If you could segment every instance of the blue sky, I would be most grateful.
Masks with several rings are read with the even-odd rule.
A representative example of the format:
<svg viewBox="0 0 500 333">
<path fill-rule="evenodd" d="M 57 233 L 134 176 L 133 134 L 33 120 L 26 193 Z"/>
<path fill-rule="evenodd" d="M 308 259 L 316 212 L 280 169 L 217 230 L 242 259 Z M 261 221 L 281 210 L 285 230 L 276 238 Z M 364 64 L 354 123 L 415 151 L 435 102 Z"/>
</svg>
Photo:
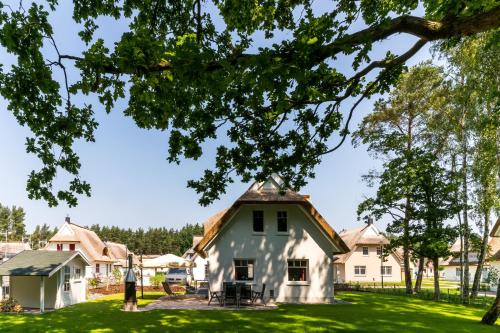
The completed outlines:
<svg viewBox="0 0 500 333">
<path fill-rule="evenodd" d="M 78 143 L 76 150 L 82 161 L 81 176 L 92 185 L 92 197 L 79 197 L 79 205 L 71 209 L 63 204 L 50 209 L 46 202 L 29 200 L 25 189 L 27 177 L 30 171 L 40 166 L 38 160 L 25 152 L 25 137 L 30 136 L 30 131 L 19 126 L 14 117 L 7 109 L 7 102 L 0 98 L 0 203 L 7 205 L 17 205 L 25 208 L 27 229 L 31 231 L 36 224 L 47 223 L 52 226 L 60 226 L 67 214 L 77 223 L 85 225 L 96 224 L 135 228 L 140 227 L 160 227 L 177 228 L 187 223 L 201 222 L 217 211 L 228 206 L 251 185 L 236 182 L 229 187 L 226 195 L 208 207 L 202 207 L 197 203 L 198 197 L 194 191 L 186 187 L 187 180 L 200 177 L 204 169 L 212 167 L 214 155 L 210 154 L 215 144 L 208 144 L 208 153 L 197 161 L 183 161 L 182 165 L 169 164 L 166 159 L 168 147 L 167 133 L 138 129 L 132 119 L 124 117 L 122 113 L 126 101 L 120 102 L 110 114 L 106 114 L 101 106 L 96 108 L 96 116 L 99 123 L 95 143 Z M 312 203 L 337 231 L 356 226 L 356 208 L 365 195 L 373 193 L 361 180 L 361 175 L 378 166 L 379 162 L 370 157 L 364 147 L 354 148 L 348 139 L 342 148 L 325 157 L 316 171 L 316 178 L 299 192 L 311 195 Z M 51 19 L 55 27 L 55 36 L 62 53 L 78 55 L 83 46 L 77 37 L 76 28 L 71 20 L 70 8 L 62 7 Z M 401 52 L 416 40 L 407 36 L 397 36 L 382 43 L 374 54 L 381 56 L 389 49 L 396 53 Z M 110 45 L 127 27 L 106 19 L 101 21 L 102 35 Z M 372 108 L 374 98 L 359 105 L 352 122 L 354 127 Z M 427 45 L 407 64 L 412 65 L 430 58 L 431 54 Z M 9 64 L 13 60 L 0 48 L 0 63 Z M 337 63 L 340 68 L 350 71 L 350 62 L 341 58 Z M 80 97 L 76 102 L 97 103 L 93 97 L 84 99 Z M 69 73 L 72 79 L 77 79 L 77 71 Z M 257 37 L 257 46 L 267 42 Z M 346 111 L 350 105 L 346 104 L 342 109 Z M 64 7 L 68 5 L 69 1 L 63 1 Z"/>
</svg>

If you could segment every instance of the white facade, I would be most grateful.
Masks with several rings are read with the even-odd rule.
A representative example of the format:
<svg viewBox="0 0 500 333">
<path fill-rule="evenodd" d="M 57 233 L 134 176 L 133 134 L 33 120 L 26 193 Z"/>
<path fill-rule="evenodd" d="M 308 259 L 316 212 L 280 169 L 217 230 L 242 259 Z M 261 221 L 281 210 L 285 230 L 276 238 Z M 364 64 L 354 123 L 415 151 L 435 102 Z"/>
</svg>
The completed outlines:
<svg viewBox="0 0 500 333">
<path fill-rule="evenodd" d="M 66 264 L 69 268 L 69 287 L 64 288 L 65 282 L 65 268 L 64 266 L 53 275 L 49 277 L 33 276 L 10 276 L 10 297 L 15 298 L 24 308 L 40 308 L 41 279 L 44 279 L 44 302 L 45 309 L 56 309 L 86 301 L 86 280 L 83 275 L 85 264 L 80 258 L 76 257 Z M 81 274 L 77 274 L 79 269 Z"/>
<path fill-rule="evenodd" d="M 333 298 L 333 262 L 334 252 L 340 251 L 334 243 L 324 232 L 309 213 L 305 211 L 303 207 L 297 204 L 273 204 L 261 203 L 241 205 L 228 221 L 224 225 L 219 233 L 204 247 L 207 257 L 209 286 L 214 290 L 221 290 L 223 282 L 237 282 L 235 274 L 235 265 L 247 264 L 248 274 L 254 277 L 248 281 L 240 281 L 250 284 L 257 290 L 262 290 L 262 284 L 266 284 L 265 298 L 270 298 L 278 302 L 295 302 L 308 303 L 331 302 Z M 305 281 L 290 281 L 290 266 L 295 265 L 306 265 Z M 264 232 L 253 232 L 253 211 L 263 211 L 264 221 Z M 286 211 L 288 232 L 277 232 L 277 211 Z M 292 267 L 293 273 L 298 271 Z"/>
<path fill-rule="evenodd" d="M 194 259 L 194 261 L 195 267 L 191 268 L 192 275 L 193 281 L 206 281 L 207 279 L 206 273 L 207 269 L 207 260 L 198 255 L 196 255 Z"/>
</svg>

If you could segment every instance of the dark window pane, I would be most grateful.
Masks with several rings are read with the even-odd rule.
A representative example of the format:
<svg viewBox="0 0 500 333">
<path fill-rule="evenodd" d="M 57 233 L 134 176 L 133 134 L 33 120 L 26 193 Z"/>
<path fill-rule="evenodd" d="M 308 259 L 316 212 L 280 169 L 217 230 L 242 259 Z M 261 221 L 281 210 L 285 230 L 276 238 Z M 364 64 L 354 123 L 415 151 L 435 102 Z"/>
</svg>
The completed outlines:
<svg viewBox="0 0 500 333">
<path fill-rule="evenodd" d="M 253 231 L 256 232 L 263 232 L 264 230 L 264 216 L 263 211 L 253 211 Z"/>
<path fill-rule="evenodd" d="M 286 232 L 288 231 L 287 224 L 287 212 L 285 211 L 278 211 L 277 214 L 277 228 L 278 232 Z"/>
</svg>

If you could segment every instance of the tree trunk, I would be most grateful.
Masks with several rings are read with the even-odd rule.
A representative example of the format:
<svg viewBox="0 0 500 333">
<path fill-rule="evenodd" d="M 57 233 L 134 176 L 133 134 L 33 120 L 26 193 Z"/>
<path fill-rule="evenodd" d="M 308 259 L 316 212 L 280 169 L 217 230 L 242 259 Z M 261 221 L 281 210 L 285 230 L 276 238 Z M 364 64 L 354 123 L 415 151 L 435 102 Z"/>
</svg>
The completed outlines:
<svg viewBox="0 0 500 333">
<path fill-rule="evenodd" d="M 407 194 L 406 197 L 405 208 L 405 212 L 403 229 L 403 254 L 404 264 L 405 278 L 406 294 L 413 294 L 412 278 L 411 274 L 410 265 L 410 234 L 409 229 L 410 219 L 411 201 L 410 194 Z M 409 114 L 407 128 L 407 152 L 409 153 L 412 148 L 413 137 L 412 128 L 413 124 L 413 120 L 412 105 L 409 108 Z"/>
<path fill-rule="evenodd" d="M 422 281 L 423 277 L 423 272 L 425 261 L 425 257 L 422 256 L 419 258 L 418 273 L 416 280 L 415 287 L 414 289 L 416 293 L 420 292 L 421 290 Z"/>
<path fill-rule="evenodd" d="M 439 275 L 439 259 L 440 258 L 436 257 L 432 259 L 433 261 L 434 282 L 434 299 L 435 301 L 439 301 L 440 299 L 440 294 Z"/>
<path fill-rule="evenodd" d="M 496 321 L 500 314 L 500 279 L 498 280 L 497 293 L 496 298 L 488 312 L 486 313 L 482 319 L 482 323 L 489 325 L 494 325 Z"/>
<path fill-rule="evenodd" d="M 463 156 L 462 161 L 462 204 L 463 226 L 464 230 L 463 231 L 463 247 L 463 262 L 464 266 L 463 275 L 463 304 L 470 304 L 469 289 L 470 280 L 469 271 L 469 239 L 470 231 L 468 221 L 468 196 L 467 171 L 467 166 L 468 162 L 467 159 L 468 155 L 467 140 L 465 133 L 463 133 L 462 142 L 462 152 Z M 461 130 L 465 132 L 464 128 Z"/>
<path fill-rule="evenodd" d="M 482 273 L 488 247 L 489 233 L 489 222 L 490 216 L 489 211 L 485 211 L 484 218 L 484 226 L 483 237 L 480 251 L 478 259 L 478 263 L 473 282 L 471 293 L 471 298 L 473 299 L 477 297 L 480 286 Z"/>
</svg>

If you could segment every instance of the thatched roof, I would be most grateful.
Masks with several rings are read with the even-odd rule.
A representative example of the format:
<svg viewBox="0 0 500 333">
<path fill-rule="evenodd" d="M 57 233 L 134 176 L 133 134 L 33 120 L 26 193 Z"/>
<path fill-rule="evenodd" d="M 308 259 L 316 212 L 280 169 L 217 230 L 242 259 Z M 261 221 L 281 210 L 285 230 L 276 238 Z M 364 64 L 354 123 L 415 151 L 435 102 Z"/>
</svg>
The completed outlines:
<svg viewBox="0 0 500 333">
<path fill-rule="evenodd" d="M 194 251 L 204 256 L 204 250 L 210 241 L 217 236 L 223 226 L 236 212 L 240 206 L 247 204 L 298 204 L 308 213 L 309 213 L 320 229 L 322 229 L 329 239 L 341 249 L 339 253 L 346 253 L 349 249 L 340 237 L 319 213 L 309 200 L 309 196 L 299 194 L 291 190 L 283 190 L 278 176 L 275 175 L 268 178 L 267 182 L 256 182 L 239 198 L 234 202 L 232 206 L 215 214 L 203 223 L 204 227 L 204 235 L 194 248 Z"/>
<path fill-rule="evenodd" d="M 49 243 L 79 243 L 89 257 L 93 261 L 114 262 L 116 261 L 105 244 L 94 231 L 88 229 L 71 222 L 66 221 L 58 231 L 49 241 Z"/>
<path fill-rule="evenodd" d="M 16 254 L 25 250 L 31 250 L 31 246 L 27 243 L 21 242 L 0 242 L 0 256 L 3 256 L 6 252 L 8 256 L 9 255 Z"/>
</svg>

